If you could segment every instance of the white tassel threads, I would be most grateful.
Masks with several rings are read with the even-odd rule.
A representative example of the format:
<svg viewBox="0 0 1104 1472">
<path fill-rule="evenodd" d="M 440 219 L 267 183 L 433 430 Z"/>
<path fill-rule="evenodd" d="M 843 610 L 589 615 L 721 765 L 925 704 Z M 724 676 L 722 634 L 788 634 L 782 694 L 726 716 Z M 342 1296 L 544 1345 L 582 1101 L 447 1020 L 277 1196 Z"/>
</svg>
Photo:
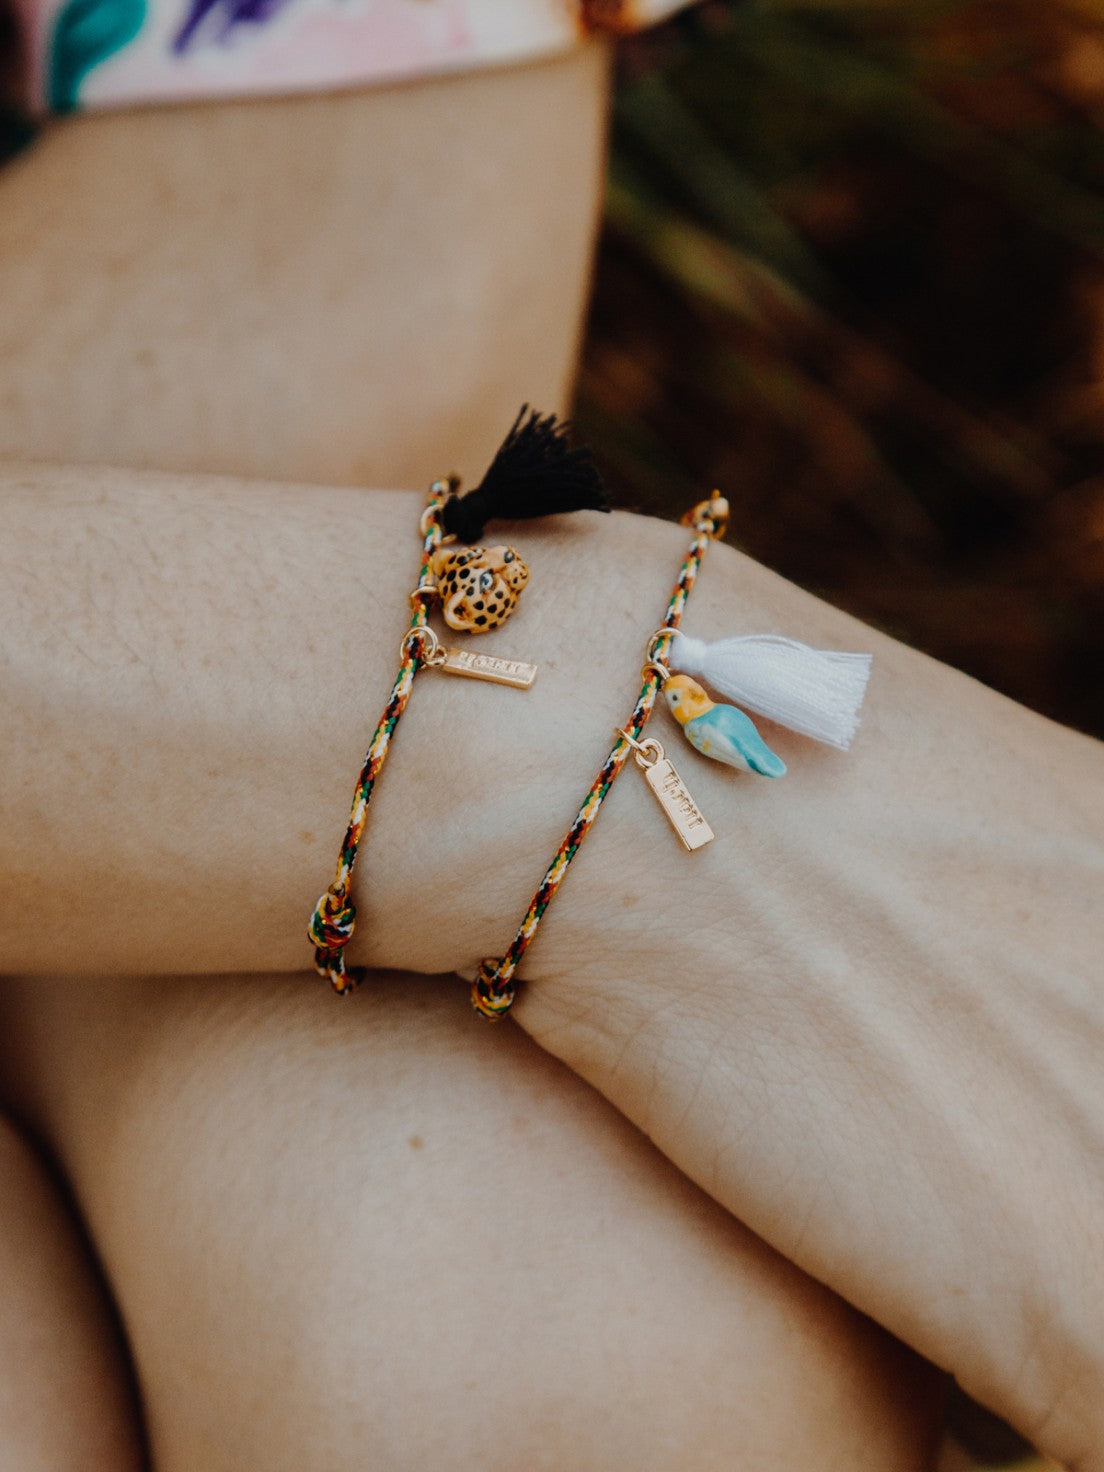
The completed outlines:
<svg viewBox="0 0 1104 1472">
<path fill-rule="evenodd" d="M 762 634 L 735 637 L 710 643 L 677 632 L 666 662 L 671 670 L 698 677 L 728 699 L 791 730 L 845 751 L 856 733 L 871 664 L 871 655 L 819 650 L 778 635 Z"/>
</svg>

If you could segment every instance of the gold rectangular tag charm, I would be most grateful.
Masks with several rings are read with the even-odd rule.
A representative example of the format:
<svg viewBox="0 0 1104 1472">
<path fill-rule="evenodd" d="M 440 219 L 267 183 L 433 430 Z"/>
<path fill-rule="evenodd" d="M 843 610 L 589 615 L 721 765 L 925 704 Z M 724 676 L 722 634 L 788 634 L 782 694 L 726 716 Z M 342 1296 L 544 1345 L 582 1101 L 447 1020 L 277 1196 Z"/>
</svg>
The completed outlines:
<svg viewBox="0 0 1104 1472">
<path fill-rule="evenodd" d="M 686 788 L 670 760 L 664 756 L 643 768 L 645 778 L 686 850 L 693 851 L 712 841 L 715 835 Z"/>
<path fill-rule="evenodd" d="M 538 671 L 536 665 L 469 650 L 445 648 L 444 659 L 435 667 L 446 673 L 499 684 L 521 689 L 528 689 L 533 685 Z"/>
</svg>

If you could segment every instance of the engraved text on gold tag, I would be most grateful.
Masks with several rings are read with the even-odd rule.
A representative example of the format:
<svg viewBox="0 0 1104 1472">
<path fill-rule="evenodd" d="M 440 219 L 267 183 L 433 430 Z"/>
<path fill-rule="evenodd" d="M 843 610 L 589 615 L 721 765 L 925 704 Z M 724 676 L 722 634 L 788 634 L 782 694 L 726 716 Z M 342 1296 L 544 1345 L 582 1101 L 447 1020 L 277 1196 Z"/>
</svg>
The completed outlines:
<svg viewBox="0 0 1104 1472">
<path fill-rule="evenodd" d="M 686 788 L 670 760 L 665 756 L 644 767 L 644 775 L 672 826 L 686 849 L 693 851 L 710 842 L 716 836 Z"/>
<path fill-rule="evenodd" d="M 434 666 L 446 673 L 500 684 L 522 689 L 531 688 L 537 674 L 537 666 L 526 662 L 498 657 L 490 654 L 460 649 L 446 648 L 444 652 L 444 658 Z"/>
</svg>

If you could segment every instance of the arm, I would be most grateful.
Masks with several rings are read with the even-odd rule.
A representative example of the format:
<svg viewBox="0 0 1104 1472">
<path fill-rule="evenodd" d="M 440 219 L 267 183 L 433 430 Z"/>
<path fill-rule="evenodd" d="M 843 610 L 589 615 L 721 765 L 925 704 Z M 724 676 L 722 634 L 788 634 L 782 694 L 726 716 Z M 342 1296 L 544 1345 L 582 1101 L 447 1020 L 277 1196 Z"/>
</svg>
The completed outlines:
<svg viewBox="0 0 1104 1472">
<path fill-rule="evenodd" d="M 517 1020 L 646 1130 L 676 1163 L 769 1241 L 943 1366 L 1057 1457 L 1087 1470 L 1104 1466 L 1104 1318 L 1101 907 L 1104 782 L 1099 748 L 834 612 L 725 548 L 713 549 L 686 625 L 695 633 L 774 628 L 826 646 L 872 648 L 877 659 L 864 731 L 846 758 L 779 737 L 791 777 L 758 785 L 679 754 L 719 842 L 687 857 L 628 770 L 532 951 Z M 5 473 L 0 622 L 5 647 L 2 967 L 37 971 L 297 969 L 307 962 L 304 920 L 330 872 L 357 763 L 392 676 L 415 559 L 416 496 L 339 491 L 29 469 Z M 534 573 L 519 614 L 487 643 L 544 667 L 530 695 L 422 674 L 375 801 L 360 872 L 354 961 L 428 971 L 463 968 L 501 949 L 633 694 L 637 666 L 685 540 L 679 529 L 631 518 L 581 517 L 516 533 Z"/>
</svg>

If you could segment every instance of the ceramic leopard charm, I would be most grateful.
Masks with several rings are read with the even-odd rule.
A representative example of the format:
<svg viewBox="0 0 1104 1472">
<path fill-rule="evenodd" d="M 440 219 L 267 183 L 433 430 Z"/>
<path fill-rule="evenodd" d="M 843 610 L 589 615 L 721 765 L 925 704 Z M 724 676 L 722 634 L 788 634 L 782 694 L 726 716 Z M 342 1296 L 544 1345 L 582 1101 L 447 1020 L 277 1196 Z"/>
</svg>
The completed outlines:
<svg viewBox="0 0 1104 1472">
<path fill-rule="evenodd" d="M 513 611 L 529 577 L 529 569 L 513 548 L 505 546 L 486 547 L 440 548 L 434 553 L 431 566 L 441 600 L 443 617 L 450 628 L 475 633 L 485 632 L 504 622 Z"/>
</svg>

